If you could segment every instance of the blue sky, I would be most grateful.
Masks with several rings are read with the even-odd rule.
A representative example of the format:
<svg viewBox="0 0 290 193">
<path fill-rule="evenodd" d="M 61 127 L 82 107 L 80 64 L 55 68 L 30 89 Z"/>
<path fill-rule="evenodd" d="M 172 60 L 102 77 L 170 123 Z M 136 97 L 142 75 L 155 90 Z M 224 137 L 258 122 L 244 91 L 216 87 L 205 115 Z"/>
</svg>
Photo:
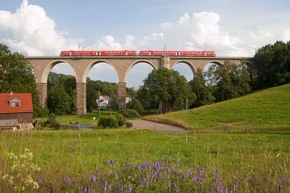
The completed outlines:
<svg viewBox="0 0 290 193">
<path fill-rule="evenodd" d="M 165 44 L 167 50 L 214 50 L 220 56 L 253 56 L 256 50 L 265 45 L 279 40 L 290 41 L 290 0 L 201 0 L 185 0 L 181 1 L 173 0 L 114 0 L 110 1 L 98 0 L 87 0 L 83 1 L 69 0 L 51 0 L 47 1 L 27 0 L 0 0 L 0 42 L 5 44 L 13 50 L 29 56 L 43 56 L 58 55 L 61 50 L 70 49 L 93 49 L 134 49 L 138 51 L 144 49 L 163 49 Z M 127 77 L 127 86 L 138 86 L 152 69 L 149 65 L 138 64 L 132 68 Z M 98 64 L 89 73 L 90 78 L 99 80 L 117 82 L 117 78 L 113 69 L 107 64 Z M 179 64 L 174 67 L 188 78 L 192 78 L 192 74 L 186 65 Z M 72 74 L 71 69 L 66 64 L 54 66 L 53 71 Z"/>
</svg>

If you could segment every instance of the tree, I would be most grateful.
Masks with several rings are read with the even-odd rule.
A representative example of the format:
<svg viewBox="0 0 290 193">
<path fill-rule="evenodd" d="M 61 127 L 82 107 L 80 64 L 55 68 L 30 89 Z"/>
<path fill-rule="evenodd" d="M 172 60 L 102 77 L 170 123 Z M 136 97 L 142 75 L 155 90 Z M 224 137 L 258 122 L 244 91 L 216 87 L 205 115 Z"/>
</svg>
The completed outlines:
<svg viewBox="0 0 290 193">
<path fill-rule="evenodd" d="M 6 45 L 0 44 L 0 92 L 4 93 L 11 92 L 15 92 L 31 93 L 33 102 L 34 116 L 38 116 L 42 109 L 39 104 L 39 97 L 35 77 L 31 68 L 26 60 L 24 56 L 18 53 L 12 53 Z"/>
<path fill-rule="evenodd" d="M 56 85 L 51 88 L 48 94 L 47 105 L 50 111 L 55 114 L 57 115 L 70 114 L 71 112 L 71 99 L 69 95 L 65 90 L 63 86 Z"/>
<path fill-rule="evenodd" d="M 210 85 L 207 86 L 205 82 L 202 69 L 198 68 L 193 80 L 189 82 L 189 86 L 190 85 L 193 92 L 196 96 L 196 100 L 194 102 L 193 106 L 196 107 L 197 107 L 213 103 L 215 102 L 215 97 L 213 96 L 213 92 L 214 92 Z"/>
<path fill-rule="evenodd" d="M 258 77 L 254 84 L 256 88 L 262 88 L 269 87 L 286 83 L 290 82 L 290 40 L 287 44 L 281 41 L 277 41 L 274 45 L 269 44 L 259 49 L 256 53 L 253 59 L 254 65 L 257 70 Z"/>
<path fill-rule="evenodd" d="M 144 109 L 141 103 L 138 99 L 133 98 L 127 105 L 127 108 L 135 110 L 140 114 L 141 114 L 143 113 Z"/>
<path fill-rule="evenodd" d="M 214 95 L 216 99 L 216 101 L 222 101 L 238 97 L 244 95 L 250 91 L 251 90 L 250 85 L 250 77 L 245 64 L 236 65 L 227 61 L 225 61 L 224 65 L 216 66 L 211 66 L 206 76 L 211 78 L 210 79 L 209 83 L 214 89 Z"/>
<path fill-rule="evenodd" d="M 95 107 L 96 109 L 96 99 L 98 98 L 97 94 L 98 96 L 96 89 L 96 85 L 95 81 L 93 81 L 88 78 L 87 79 L 86 94 L 87 108 L 87 112 L 92 112 Z"/>
<path fill-rule="evenodd" d="M 159 113 L 165 113 L 170 112 L 172 108 L 177 101 L 185 101 L 188 99 L 192 98 L 193 96 L 192 92 L 186 81 L 185 77 L 180 75 L 177 71 L 166 69 L 168 68 L 162 68 L 157 70 L 153 70 L 144 81 L 144 89 L 147 89 L 148 93 L 150 97 L 146 100 L 154 101 L 158 101 L 159 103 Z"/>
</svg>

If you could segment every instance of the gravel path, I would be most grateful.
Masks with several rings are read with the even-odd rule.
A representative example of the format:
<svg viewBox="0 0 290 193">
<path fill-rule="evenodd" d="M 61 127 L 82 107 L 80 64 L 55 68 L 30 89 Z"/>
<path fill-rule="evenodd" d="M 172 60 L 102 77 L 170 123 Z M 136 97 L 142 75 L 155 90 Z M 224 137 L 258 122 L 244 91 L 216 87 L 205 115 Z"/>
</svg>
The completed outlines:
<svg viewBox="0 0 290 193">
<path fill-rule="evenodd" d="M 153 122 L 144 120 L 130 120 L 129 122 L 133 123 L 133 128 L 140 129 L 145 129 L 154 130 L 160 132 L 172 132 L 183 133 L 187 133 L 191 132 L 191 131 L 183 129 L 183 128 L 175 126 L 169 125 L 158 123 Z"/>
</svg>

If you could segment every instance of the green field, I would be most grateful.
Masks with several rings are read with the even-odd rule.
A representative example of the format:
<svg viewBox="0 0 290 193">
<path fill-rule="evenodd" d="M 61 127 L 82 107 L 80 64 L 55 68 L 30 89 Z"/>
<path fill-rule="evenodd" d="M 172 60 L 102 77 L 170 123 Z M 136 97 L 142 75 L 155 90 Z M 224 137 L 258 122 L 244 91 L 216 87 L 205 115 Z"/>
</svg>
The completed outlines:
<svg viewBox="0 0 290 193">
<path fill-rule="evenodd" d="M 162 115 L 145 117 L 145 119 L 160 122 L 169 123 L 181 126 L 185 128 L 197 131 L 213 131 L 252 132 L 290 132 L 290 84 L 276 87 L 256 92 L 243 97 L 227 101 L 206 106 L 186 111 L 181 111 Z"/>
<path fill-rule="evenodd" d="M 290 137 L 289 133 L 290 119 L 290 99 L 290 84 L 250 94 L 245 97 L 199 108 L 150 118 L 155 121 L 159 120 L 182 125 L 195 131 L 187 134 L 175 133 L 160 133 L 147 130 L 125 129 L 102 129 L 86 131 L 74 130 L 61 130 L 57 131 L 49 130 L 25 132 L 0 131 L 0 192 L 161 192 L 276 192 L 290 193 Z M 88 124 L 97 113 L 93 113 L 83 117 L 69 116 L 58 117 L 59 122 L 66 124 L 72 121 Z"/>
<path fill-rule="evenodd" d="M 59 131 L 21 132 L 1 132 L 0 171 L 3 171 L 2 176 L 7 173 L 14 174 L 10 169 L 11 165 L 7 156 L 7 152 L 12 152 L 19 156 L 27 148 L 33 153 L 34 157 L 31 161 L 39 166 L 41 170 L 30 175 L 38 182 L 39 188 L 36 192 L 85 192 L 81 187 L 90 187 L 92 192 L 105 192 L 104 186 L 107 182 L 107 188 L 108 192 L 121 192 L 122 187 L 132 187 L 131 192 L 176 192 L 177 186 L 180 192 L 188 192 L 194 188 L 198 192 L 208 192 L 212 189 L 214 190 L 233 191 L 235 186 L 236 192 L 277 192 L 279 188 L 285 192 L 289 191 L 290 136 L 283 134 L 232 134 L 210 133 L 172 134 L 157 133 L 150 131 L 120 129 L 118 130 L 79 131 Z M 5 181 L 0 179 L 0 192 L 12 191 L 12 186 Z M 156 163 L 161 164 L 159 174 L 154 167 Z M 97 182 L 92 180 L 91 176 L 96 176 L 102 174 Z M 149 164 L 151 168 L 139 171 L 138 167 L 142 169 Z M 142 185 L 141 180 L 147 178 L 147 185 Z M 128 188 L 123 192 L 130 192 Z M 111 183 L 111 190 L 108 189 Z M 157 175 L 152 177 L 149 175 Z"/>
</svg>

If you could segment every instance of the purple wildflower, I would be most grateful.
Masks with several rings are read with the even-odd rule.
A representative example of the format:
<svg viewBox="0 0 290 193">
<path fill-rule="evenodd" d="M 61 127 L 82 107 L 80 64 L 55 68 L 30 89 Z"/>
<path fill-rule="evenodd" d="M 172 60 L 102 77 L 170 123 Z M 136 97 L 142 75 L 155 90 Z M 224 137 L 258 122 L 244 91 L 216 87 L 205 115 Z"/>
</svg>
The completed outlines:
<svg viewBox="0 0 290 193">
<path fill-rule="evenodd" d="M 179 190 L 176 184 L 175 183 L 173 184 L 175 191 L 176 192 L 178 193 L 179 191 Z"/>
<path fill-rule="evenodd" d="M 71 181 L 69 177 L 67 176 L 64 177 L 64 182 L 68 183 L 69 185 L 71 182 Z"/>
<path fill-rule="evenodd" d="M 140 182 L 141 187 L 142 186 L 146 186 L 147 182 L 146 178 L 143 178 Z"/>
<path fill-rule="evenodd" d="M 104 188 L 103 186 L 105 193 L 107 190 L 107 181 L 104 182 Z"/>
<path fill-rule="evenodd" d="M 92 175 L 91 178 L 92 182 L 95 183 L 96 183 L 97 177 L 94 175 Z"/>
<path fill-rule="evenodd" d="M 121 191 L 123 193 L 124 193 L 125 189 L 125 188 L 122 184 Z"/>
<path fill-rule="evenodd" d="M 282 185 L 279 185 L 278 188 L 278 192 L 280 193 L 282 189 Z"/>
<path fill-rule="evenodd" d="M 128 186 L 128 191 L 131 192 L 132 190 L 132 188 L 130 184 Z"/>
</svg>

